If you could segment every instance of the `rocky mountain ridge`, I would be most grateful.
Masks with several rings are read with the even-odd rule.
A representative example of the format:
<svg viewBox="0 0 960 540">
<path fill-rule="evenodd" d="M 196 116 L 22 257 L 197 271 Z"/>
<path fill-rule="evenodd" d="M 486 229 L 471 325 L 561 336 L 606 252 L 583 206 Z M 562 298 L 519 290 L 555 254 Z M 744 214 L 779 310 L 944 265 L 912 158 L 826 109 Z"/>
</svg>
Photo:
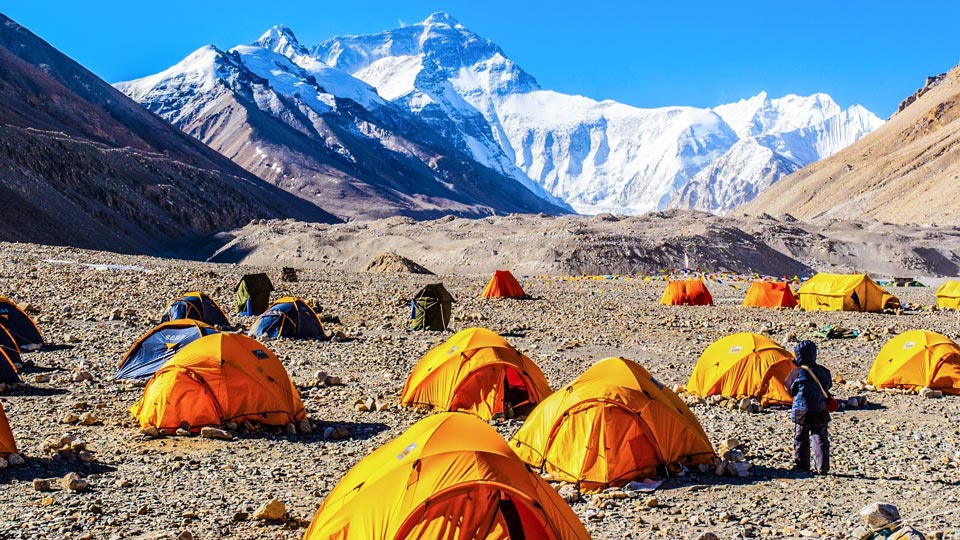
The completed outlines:
<svg viewBox="0 0 960 540">
<path fill-rule="evenodd" d="M 12 20 L 0 15 L 0 195 L 11 218 L 0 224 L 0 239 L 97 248 L 125 252 L 197 255 L 212 235 L 258 218 L 292 217 L 307 221 L 337 221 L 321 208 L 274 188 L 158 118 Z"/>
</svg>

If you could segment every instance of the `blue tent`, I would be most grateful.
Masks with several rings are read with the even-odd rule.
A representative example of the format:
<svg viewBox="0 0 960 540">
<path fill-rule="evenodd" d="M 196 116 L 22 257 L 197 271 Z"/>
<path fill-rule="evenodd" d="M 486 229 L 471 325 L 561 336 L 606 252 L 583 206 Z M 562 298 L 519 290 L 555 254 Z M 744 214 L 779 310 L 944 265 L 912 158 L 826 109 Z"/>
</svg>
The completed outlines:
<svg viewBox="0 0 960 540">
<path fill-rule="evenodd" d="M 200 321 L 212 326 L 229 327 L 230 323 L 223 311 L 208 295 L 198 292 L 189 292 L 171 302 L 161 315 L 161 323 L 174 320 L 189 319 Z"/>
<path fill-rule="evenodd" d="M 322 326 L 316 314 L 303 300 L 293 297 L 283 297 L 273 304 L 256 320 L 250 332 L 250 336 L 257 338 L 287 338 L 298 339 L 317 338 L 326 339 Z"/>
<path fill-rule="evenodd" d="M 151 330 L 139 339 L 130 349 L 121 361 L 117 368 L 116 379 L 134 379 L 149 378 L 184 346 L 202 337 L 220 332 L 215 328 L 197 320 L 177 320 L 162 323 Z"/>
<path fill-rule="evenodd" d="M 21 350 L 35 350 L 41 348 L 44 343 L 41 333 L 35 322 L 12 301 L 4 297 L 0 297 L 0 326 L 4 327 L 12 336 Z"/>
</svg>

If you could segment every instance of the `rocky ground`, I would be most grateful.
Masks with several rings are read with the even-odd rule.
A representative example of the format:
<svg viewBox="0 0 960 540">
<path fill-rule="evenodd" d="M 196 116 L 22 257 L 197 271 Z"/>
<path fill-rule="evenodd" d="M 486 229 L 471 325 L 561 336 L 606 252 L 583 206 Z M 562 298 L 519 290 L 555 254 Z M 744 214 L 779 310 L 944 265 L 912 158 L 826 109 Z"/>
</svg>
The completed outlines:
<svg viewBox="0 0 960 540">
<path fill-rule="evenodd" d="M 422 416 L 393 406 L 380 412 L 358 412 L 355 400 L 380 396 L 395 404 L 407 374 L 422 354 L 450 334 L 408 332 L 408 296 L 430 280 L 441 279 L 457 299 L 455 330 L 479 324 L 499 332 L 539 364 L 555 388 L 572 379 L 594 361 L 616 355 L 636 359 L 667 385 L 685 384 L 699 353 L 713 340 L 736 331 L 765 331 L 779 341 L 830 323 L 865 330 L 863 338 L 820 341 L 821 361 L 849 384 L 838 384 L 840 396 L 866 395 L 869 406 L 836 413 L 831 428 L 834 456 L 831 476 L 815 477 L 789 472 L 792 427 L 782 409 L 752 414 L 710 404 L 693 408 L 715 445 L 734 434 L 744 444 L 753 475 L 737 479 L 693 471 L 665 481 L 653 497 L 595 500 L 589 497 L 572 505 L 594 538 L 694 538 L 708 530 L 723 538 L 848 538 L 857 524 L 857 510 L 872 501 L 890 501 L 929 538 L 960 538 L 960 423 L 960 398 L 924 399 L 917 396 L 862 391 L 857 387 L 886 338 L 902 331 L 920 327 L 960 338 L 958 314 L 925 310 L 900 314 L 812 313 L 740 308 L 743 290 L 711 283 L 717 306 L 692 308 L 658 306 L 663 283 L 638 280 L 520 279 L 533 301 L 478 301 L 487 276 L 424 276 L 299 269 L 299 283 L 276 283 L 277 293 L 317 299 L 326 315 L 340 318 L 327 328 L 350 338 L 339 342 L 270 342 L 298 385 L 316 429 L 310 435 L 242 434 L 232 442 L 182 437 L 144 440 L 128 411 L 143 389 L 113 381 L 116 364 L 133 341 L 153 326 L 166 303 L 184 290 L 204 290 L 229 309 L 234 285 L 243 273 L 264 269 L 276 278 L 279 269 L 188 262 L 19 244 L 0 244 L 0 292 L 29 307 L 49 342 L 40 352 L 25 353 L 24 386 L 7 388 L 0 396 L 27 464 L 1 470 L 0 538 L 299 538 L 321 501 L 342 475 L 370 451 L 407 428 Z M 43 451 L 43 441 L 68 434 L 79 436 L 96 458 L 90 462 Z M 90 483 L 85 492 L 37 492 L 31 483 L 34 478 L 60 477 L 74 471 Z M 251 519 L 256 508 L 274 497 L 284 502 L 290 519 L 281 525 Z M 932 288 L 895 289 L 904 302 L 933 303 Z M 100 422 L 87 426 L 60 423 L 64 416 L 89 412 Z M 318 371 L 341 377 L 343 385 L 315 384 Z M 347 428 L 346 439 L 324 440 L 325 427 Z M 518 429 L 519 420 L 494 423 L 505 436 Z M 89 372 L 93 379 L 75 382 L 81 371 Z M 234 320 L 248 326 L 252 318 Z"/>
<path fill-rule="evenodd" d="M 815 271 L 868 272 L 876 277 L 949 276 L 960 275 L 960 227 L 829 219 L 799 221 L 787 214 L 750 216 L 742 215 L 717 216 L 701 212 L 672 210 L 635 216 L 574 216 L 512 215 L 469 220 L 450 216 L 426 222 L 403 217 L 330 225 L 304 223 L 291 220 L 256 220 L 241 228 L 217 235 L 222 245 L 210 259 L 220 262 L 259 265 L 283 265 L 322 270 L 364 271 L 376 255 L 390 251 L 409 258 L 437 273 L 488 274 L 503 268 L 530 275 L 582 275 L 655 273 L 664 269 L 685 267 L 779 276 L 812 275 Z"/>
</svg>

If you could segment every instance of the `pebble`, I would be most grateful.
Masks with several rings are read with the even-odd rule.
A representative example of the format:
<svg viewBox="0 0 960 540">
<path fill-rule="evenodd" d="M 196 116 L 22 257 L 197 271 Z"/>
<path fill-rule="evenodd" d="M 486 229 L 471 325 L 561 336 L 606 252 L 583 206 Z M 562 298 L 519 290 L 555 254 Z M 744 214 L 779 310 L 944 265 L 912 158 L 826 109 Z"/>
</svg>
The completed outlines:
<svg viewBox="0 0 960 540">
<path fill-rule="evenodd" d="M 203 438 L 231 441 L 234 437 L 231 433 L 225 430 L 213 427 L 207 426 L 200 429 L 200 436 Z"/>
</svg>

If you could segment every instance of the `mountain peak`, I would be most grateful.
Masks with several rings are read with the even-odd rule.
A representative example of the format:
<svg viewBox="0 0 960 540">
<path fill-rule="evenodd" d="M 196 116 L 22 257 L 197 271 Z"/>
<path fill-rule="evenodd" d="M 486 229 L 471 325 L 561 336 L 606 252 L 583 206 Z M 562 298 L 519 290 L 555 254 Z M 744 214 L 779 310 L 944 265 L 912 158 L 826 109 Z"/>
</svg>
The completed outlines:
<svg viewBox="0 0 960 540">
<path fill-rule="evenodd" d="M 438 11 L 431 14 L 420 24 L 425 25 L 438 25 L 459 26 L 461 23 L 447 13 L 442 11 Z"/>
<path fill-rule="evenodd" d="M 254 45 L 279 52 L 285 49 L 290 48 L 296 50 L 302 48 L 292 30 L 284 24 L 279 24 L 272 27 L 257 39 Z"/>
</svg>

